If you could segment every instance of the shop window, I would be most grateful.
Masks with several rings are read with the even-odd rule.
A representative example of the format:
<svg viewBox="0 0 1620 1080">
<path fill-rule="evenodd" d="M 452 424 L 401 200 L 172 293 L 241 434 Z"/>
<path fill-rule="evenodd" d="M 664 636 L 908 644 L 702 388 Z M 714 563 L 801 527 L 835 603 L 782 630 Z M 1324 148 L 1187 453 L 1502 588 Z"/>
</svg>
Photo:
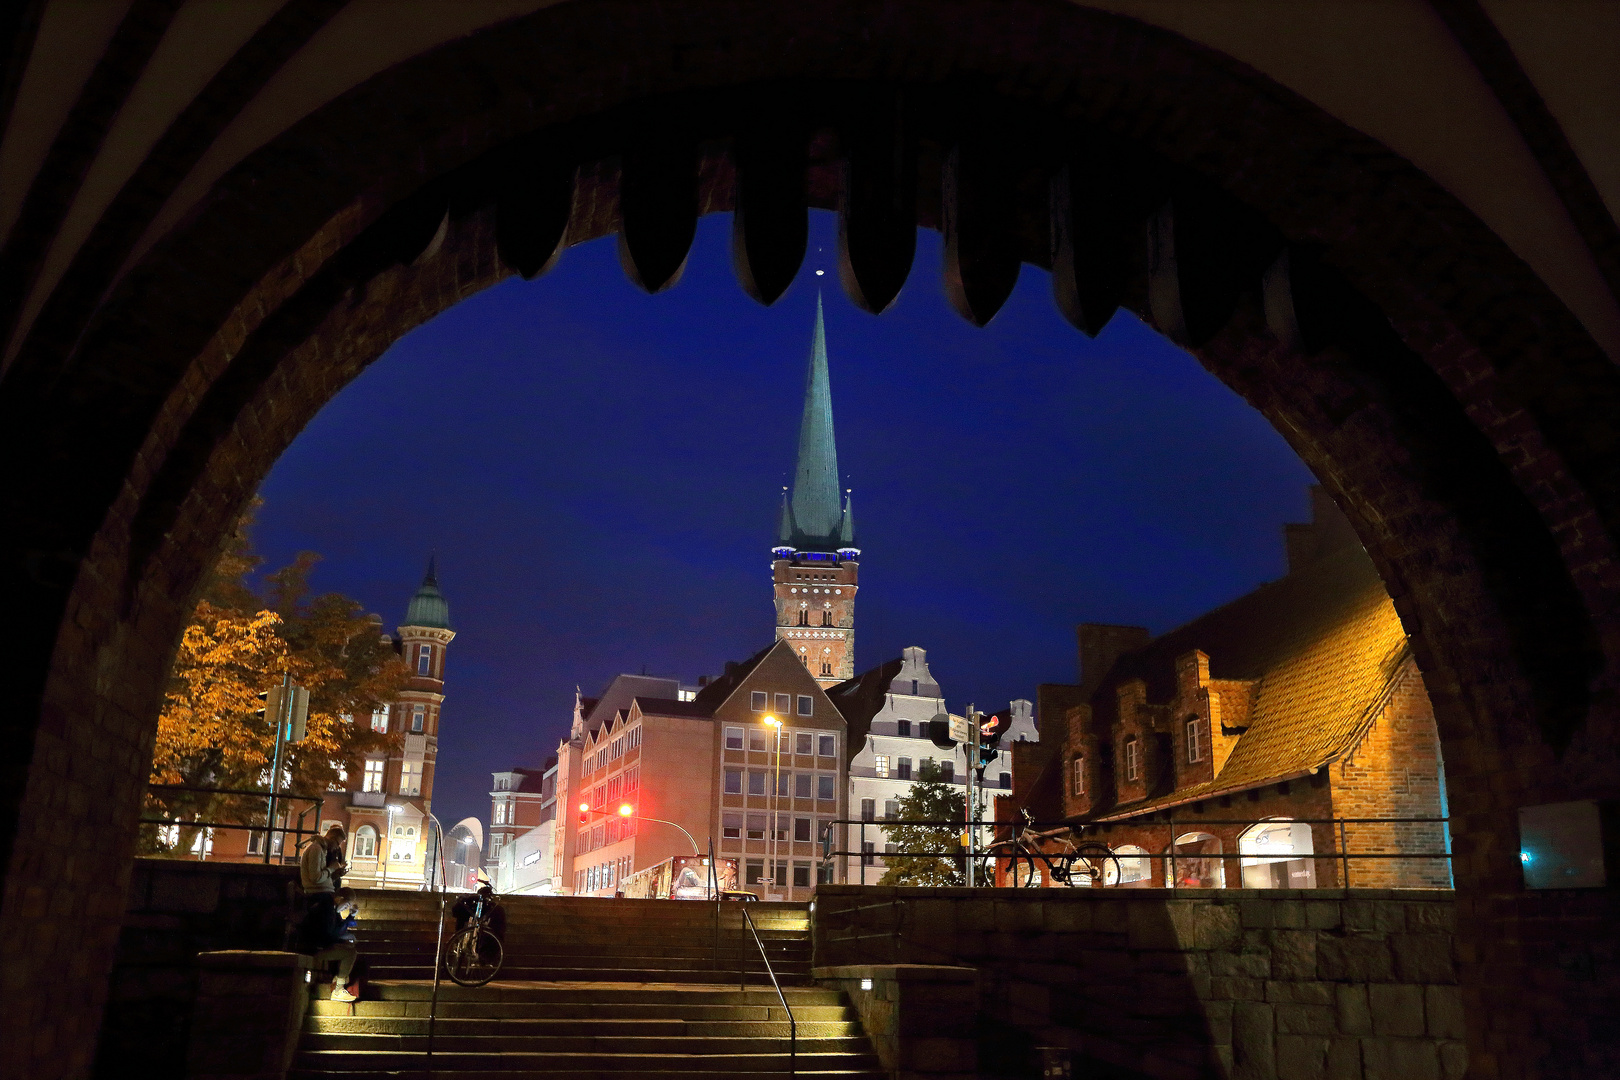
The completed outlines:
<svg viewBox="0 0 1620 1080">
<path fill-rule="evenodd" d="M 1146 849 L 1136 845 L 1127 844 L 1118 846 L 1114 850 L 1119 863 L 1120 873 L 1119 883 L 1121 887 L 1149 888 L 1153 886 L 1150 856 Z"/>
<path fill-rule="evenodd" d="M 1311 827 L 1305 823 L 1283 820 L 1260 822 L 1245 831 L 1238 838 L 1242 884 L 1244 888 L 1316 888 L 1315 862 Z"/>
<path fill-rule="evenodd" d="M 1173 850 L 1167 849 L 1165 863 L 1165 885 L 1169 888 L 1224 888 L 1224 872 L 1221 841 L 1209 833 L 1195 832 L 1181 835 L 1176 840 Z"/>
</svg>

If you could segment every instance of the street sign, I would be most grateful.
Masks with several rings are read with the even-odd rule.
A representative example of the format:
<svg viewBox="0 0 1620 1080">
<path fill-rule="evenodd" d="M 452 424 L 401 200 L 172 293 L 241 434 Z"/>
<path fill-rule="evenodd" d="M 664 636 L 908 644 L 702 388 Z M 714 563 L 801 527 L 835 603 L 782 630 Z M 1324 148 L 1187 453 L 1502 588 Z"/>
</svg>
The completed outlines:
<svg viewBox="0 0 1620 1080">
<path fill-rule="evenodd" d="M 971 728 L 968 720 L 964 717 L 951 714 L 949 718 L 949 730 L 951 739 L 958 743 L 968 743 L 972 740 Z"/>
</svg>

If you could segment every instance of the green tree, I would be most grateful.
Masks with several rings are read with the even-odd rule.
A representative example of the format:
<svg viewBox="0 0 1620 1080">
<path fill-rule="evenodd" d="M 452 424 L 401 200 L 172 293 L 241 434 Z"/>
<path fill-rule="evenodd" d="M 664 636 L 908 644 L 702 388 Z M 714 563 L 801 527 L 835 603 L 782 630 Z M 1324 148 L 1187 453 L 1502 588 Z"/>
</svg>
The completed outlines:
<svg viewBox="0 0 1620 1080">
<path fill-rule="evenodd" d="M 884 826 L 886 837 L 899 851 L 960 851 L 960 837 L 966 825 L 934 826 L 906 823 L 936 821 L 965 822 L 965 795 L 953 785 L 943 782 L 941 771 L 933 762 L 924 762 L 920 766 L 910 792 L 900 800 L 896 822 Z M 885 855 L 887 870 L 879 880 L 879 885 L 958 886 L 965 884 L 964 859 L 959 856 L 909 856 Z"/>
<path fill-rule="evenodd" d="M 284 748 L 282 790 L 315 796 L 335 786 L 343 774 L 357 772 L 366 754 L 394 747 L 400 736 L 373 732 L 369 720 L 374 710 L 394 700 L 410 676 L 405 665 L 382 635 L 380 623 L 351 598 L 337 594 L 312 595 L 307 579 L 319 556 L 303 552 L 288 566 L 268 575 L 261 595 L 248 580 L 262 560 L 252 552 L 248 532 L 257 503 L 244 516 L 204 588 L 177 651 L 159 721 L 151 772 L 152 783 L 209 788 L 263 789 L 268 785 L 275 735 L 258 696 L 286 676 L 309 690 L 309 711 L 305 739 Z M 157 791 L 148 798 L 148 815 L 255 824 L 264 822 L 265 799 Z M 141 850 L 149 855 L 190 852 L 197 830 L 188 827 L 167 838 L 154 826 L 141 836 Z"/>
</svg>

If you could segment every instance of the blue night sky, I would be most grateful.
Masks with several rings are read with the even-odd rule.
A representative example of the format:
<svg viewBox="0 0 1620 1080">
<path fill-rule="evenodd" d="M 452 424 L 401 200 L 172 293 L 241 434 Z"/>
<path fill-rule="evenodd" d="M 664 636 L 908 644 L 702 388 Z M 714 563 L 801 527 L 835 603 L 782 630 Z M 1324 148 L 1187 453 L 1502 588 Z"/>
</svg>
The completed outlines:
<svg viewBox="0 0 1620 1080">
<path fill-rule="evenodd" d="M 863 557 L 856 634 L 858 670 L 922 645 L 952 707 L 998 708 L 1046 683 L 1076 680 L 1074 625 L 1082 621 L 1130 623 L 1163 632 L 1284 572 L 1281 524 L 1305 518 L 1310 473 L 1262 417 L 1181 351 L 1123 312 L 1094 343 L 1067 325 L 1051 303 L 1047 275 L 1027 267 L 1010 301 L 987 329 L 976 329 L 951 311 L 941 290 L 939 234 L 921 231 L 914 273 L 896 305 L 879 318 L 857 310 L 836 286 L 835 217 L 813 211 L 810 252 L 796 285 L 769 310 L 744 296 L 729 267 L 730 215 L 704 218 L 683 281 L 659 296 L 646 297 L 620 271 L 613 237 L 572 249 L 539 281 L 506 280 L 407 335 L 319 414 L 267 477 L 256 545 L 274 567 L 306 548 L 324 555 L 315 587 L 348 593 L 395 625 L 434 550 L 454 623 L 434 806 L 445 826 L 470 813 L 487 820 L 490 771 L 542 762 L 566 732 L 576 684 L 593 696 L 618 672 L 646 670 L 692 682 L 766 646 L 774 637 L 769 555 L 781 490 L 793 466 L 816 291 L 824 289 L 839 462 L 853 499 Z"/>
</svg>

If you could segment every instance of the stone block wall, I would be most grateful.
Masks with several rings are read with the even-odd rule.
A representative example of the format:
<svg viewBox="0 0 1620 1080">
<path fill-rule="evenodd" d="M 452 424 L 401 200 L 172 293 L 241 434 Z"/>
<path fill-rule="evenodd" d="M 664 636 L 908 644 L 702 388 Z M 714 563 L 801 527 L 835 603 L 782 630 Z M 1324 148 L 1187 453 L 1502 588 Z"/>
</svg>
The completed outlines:
<svg viewBox="0 0 1620 1080">
<path fill-rule="evenodd" d="M 979 1074 L 975 1030 L 978 1007 L 977 975 L 973 968 L 942 965 L 854 965 L 813 969 L 816 982 L 842 990 L 851 1001 L 886 1073 L 894 1080 L 969 1080 Z"/>
<path fill-rule="evenodd" d="M 1076 1076 L 1141 1076 L 1174 1080 L 1221 1076 L 1241 1080 L 1460 1080 L 1466 1068 L 1462 1000 L 1456 980 L 1455 907 L 1451 893 L 1426 890 L 1122 890 L 861 888 L 823 885 L 818 890 L 813 915 L 814 965 L 928 964 L 970 966 L 979 972 L 978 1049 L 982 1069 L 1001 1075 L 1034 1075 L 1033 1046 L 1065 1046 L 1074 1054 Z"/>
<path fill-rule="evenodd" d="M 99 1077 L 127 1076 L 130 1061 L 149 1062 L 154 1072 L 177 1076 L 184 1075 L 198 985 L 197 955 L 214 950 L 278 950 L 284 948 L 295 897 L 297 867 L 143 858 L 135 862 L 92 1075 Z"/>
<path fill-rule="evenodd" d="M 310 972 L 310 957 L 290 952 L 261 950 L 223 950 L 200 953 L 196 960 L 198 983 L 187 1061 L 186 1080 L 284 1080 L 293 1061 L 310 997 L 307 984 Z"/>
</svg>

